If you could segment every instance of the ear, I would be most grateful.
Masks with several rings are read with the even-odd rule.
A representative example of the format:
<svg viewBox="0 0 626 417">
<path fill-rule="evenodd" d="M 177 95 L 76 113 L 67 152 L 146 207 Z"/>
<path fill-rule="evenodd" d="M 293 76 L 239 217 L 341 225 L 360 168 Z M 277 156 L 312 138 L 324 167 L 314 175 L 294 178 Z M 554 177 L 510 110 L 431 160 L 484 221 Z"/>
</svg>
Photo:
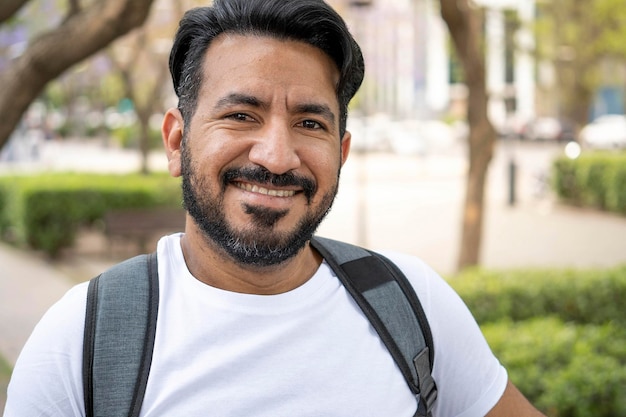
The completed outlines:
<svg viewBox="0 0 626 417">
<path fill-rule="evenodd" d="M 168 160 L 168 167 L 170 174 L 174 177 L 179 177 L 181 174 L 181 147 L 183 136 L 184 123 L 183 120 L 182 115 L 177 108 L 172 108 L 165 114 L 162 125 L 162 137 L 164 146 Z"/>
<path fill-rule="evenodd" d="M 351 143 L 351 133 L 348 131 L 346 131 L 342 139 L 341 144 L 341 165 L 343 166 L 347 159 L 348 155 L 350 151 Z"/>
</svg>

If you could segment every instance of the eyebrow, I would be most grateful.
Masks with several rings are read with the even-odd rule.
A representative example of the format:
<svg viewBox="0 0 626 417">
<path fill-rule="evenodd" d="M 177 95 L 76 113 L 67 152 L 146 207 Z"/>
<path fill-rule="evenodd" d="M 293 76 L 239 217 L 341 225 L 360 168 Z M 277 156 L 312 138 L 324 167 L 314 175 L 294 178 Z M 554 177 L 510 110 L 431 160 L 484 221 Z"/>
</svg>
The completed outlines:
<svg viewBox="0 0 626 417">
<path fill-rule="evenodd" d="M 335 124 L 335 115 L 330 108 L 330 107 L 324 104 L 310 103 L 304 103 L 296 106 L 296 113 L 308 113 L 318 115 L 325 119 L 334 126 Z"/>
<path fill-rule="evenodd" d="M 215 110 L 218 110 L 232 106 L 239 105 L 246 105 L 256 107 L 261 107 L 266 108 L 268 106 L 256 97 L 247 94 L 239 93 L 231 93 L 218 100 L 214 107 Z"/>
<path fill-rule="evenodd" d="M 269 108 L 269 104 L 268 104 L 257 97 L 243 93 L 230 93 L 218 100 L 214 107 L 215 111 L 237 105 L 244 105 L 266 109 Z M 307 113 L 321 116 L 334 126 L 336 122 L 336 118 L 335 115 L 329 106 L 325 104 L 315 103 L 304 103 L 297 105 L 294 109 L 296 113 Z"/>
</svg>

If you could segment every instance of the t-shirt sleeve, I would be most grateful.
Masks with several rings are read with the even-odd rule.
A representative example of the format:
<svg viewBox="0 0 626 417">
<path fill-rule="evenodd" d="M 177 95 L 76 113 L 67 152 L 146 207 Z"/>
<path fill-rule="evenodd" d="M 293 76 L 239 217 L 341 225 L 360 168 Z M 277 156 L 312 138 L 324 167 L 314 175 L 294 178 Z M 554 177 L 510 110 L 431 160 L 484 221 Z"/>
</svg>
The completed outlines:
<svg viewBox="0 0 626 417">
<path fill-rule="evenodd" d="M 64 417 L 84 416 L 82 385 L 82 344 L 86 300 L 87 282 L 76 286 L 70 290 L 48 310 L 33 331 L 18 358 L 9 383 L 7 400 L 4 417 L 31 417 L 35 416 Z"/>
<path fill-rule="evenodd" d="M 497 402 L 505 390 L 508 378 L 506 370 L 493 354 L 475 320 L 466 305 L 446 281 L 420 260 L 411 256 L 393 253 L 388 255 L 404 272 L 414 287 L 422 303 L 431 328 L 435 353 L 433 376 L 438 388 L 438 397 L 432 415 L 450 417 L 467 417 L 484 416 Z"/>
</svg>

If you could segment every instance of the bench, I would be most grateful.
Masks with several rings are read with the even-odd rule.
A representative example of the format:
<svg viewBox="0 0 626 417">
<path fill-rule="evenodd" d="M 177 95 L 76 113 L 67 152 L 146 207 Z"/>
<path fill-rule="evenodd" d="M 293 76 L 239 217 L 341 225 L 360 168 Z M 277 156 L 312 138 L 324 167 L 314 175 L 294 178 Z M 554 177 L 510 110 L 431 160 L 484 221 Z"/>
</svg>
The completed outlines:
<svg viewBox="0 0 626 417">
<path fill-rule="evenodd" d="M 110 254 L 115 249 L 127 248 L 129 243 L 135 246 L 131 251 L 135 253 L 143 253 L 156 248 L 156 242 L 162 235 L 183 231 L 185 224 L 185 211 L 180 208 L 157 208 L 153 209 L 139 209 L 117 210 L 108 211 L 104 217 L 104 232 L 108 241 Z"/>
</svg>

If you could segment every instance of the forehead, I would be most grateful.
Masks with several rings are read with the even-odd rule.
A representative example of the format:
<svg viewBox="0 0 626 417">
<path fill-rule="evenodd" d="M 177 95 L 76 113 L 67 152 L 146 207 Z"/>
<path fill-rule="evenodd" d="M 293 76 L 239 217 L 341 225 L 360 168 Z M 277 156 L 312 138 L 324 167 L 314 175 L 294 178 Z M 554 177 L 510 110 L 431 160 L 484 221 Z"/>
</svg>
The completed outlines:
<svg viewBox="0 0 626 417">
<path fill-rule="evenodd" d="M 204 94 L 218 94 L 233 93 L 233 90 L 273 95 L 281 92 L 293 98 L 304 96 L 336 101 L 336 89 L 339 78 L 339 72 L 333 60 L 320 49 L 301 41 L 276 39 L 268 36 L 244 35 L 224 33 L 215 38 L 207 49 L 204 57 L 202 90 Z"/>
</svg>

